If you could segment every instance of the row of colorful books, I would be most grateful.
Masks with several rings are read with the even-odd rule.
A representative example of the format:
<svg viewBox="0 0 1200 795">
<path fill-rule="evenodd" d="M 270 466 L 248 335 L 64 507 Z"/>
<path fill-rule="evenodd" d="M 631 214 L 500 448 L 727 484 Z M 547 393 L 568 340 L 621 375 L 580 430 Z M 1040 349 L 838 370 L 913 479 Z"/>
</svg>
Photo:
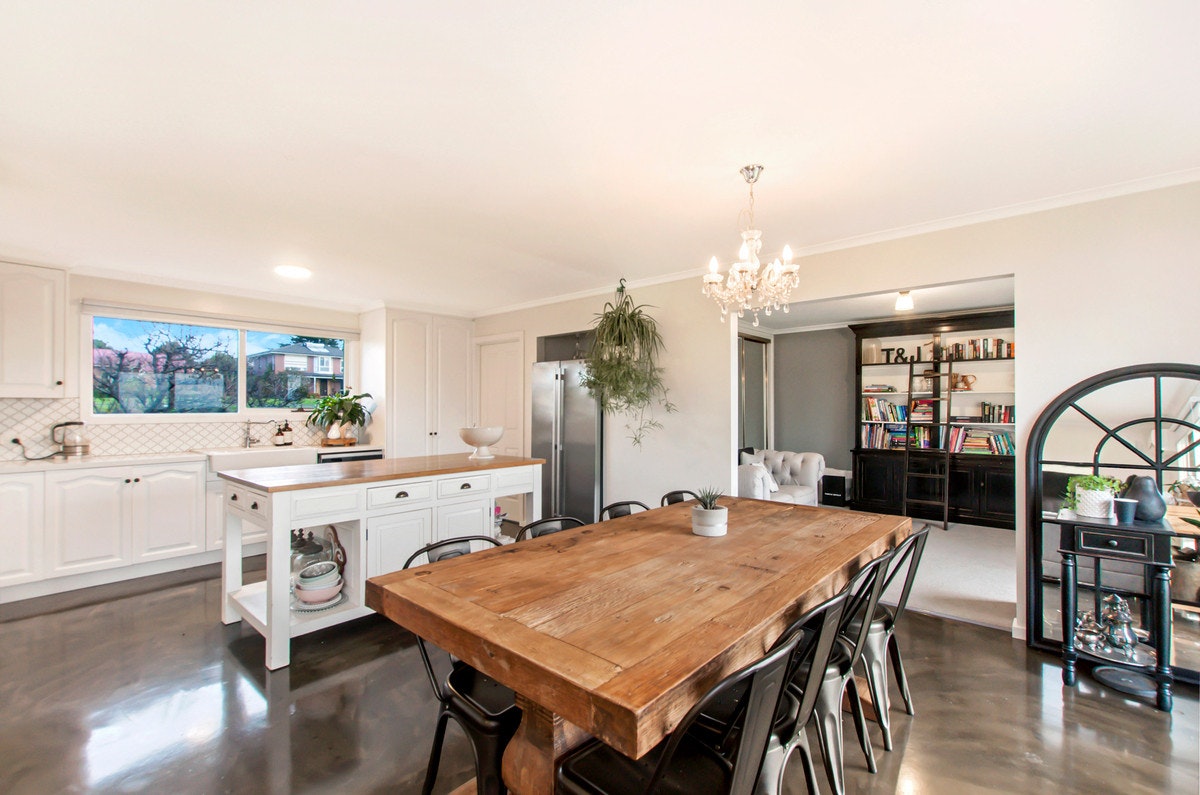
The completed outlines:
<svg viewBox="0 0 1200 795">
<path fill-rule="evenodd" d="M 866 425 L 862 427 L 862 447 L 872 449 L 904 449 L 906 436 L 905 432 L 906 426 L 902 424 L 888 424 L 884 425 Z"/>
<path fill-rule="evenodd" d="M 871 397 L 864 397 L 862 401 L 862 419 L 880 422 L 905 422 L 907 418 L 906 406 L 897 405 L 886 399 Z"/>
<path fill-rule="evenodd" d="M 935 405 L 936 401 L 932 399 L 912 399 L 911 417 L 913 422 L 929 423 L 935 421 Z"/>
<path fill-rule="evenodd" d="M 1010 404 L 998 404 L 985 401 L 981 401 L 980 405 L 981 409 L 981 421 L 985 422 L 1004 423 L 1011 423 L 1015 422 L 1015 406 Z"/>
<path fill-rule="evenodd" d="M 974 454 L 1015 455 L 1015 443 L 1011 434 L 1006 431 L 998 431 L 982 428 L 960 427 L 953 427 L 950 432 L 949 443 L 949 452 Z"/>
<path fill-rule="evenodd" d="M 936 349 L 937 358 L 959 360 L 1013 358 L 1015 355 L 1015 343 L 999 338 L 975 338 L 962 343 L 953 343 Z"/>
</svg>

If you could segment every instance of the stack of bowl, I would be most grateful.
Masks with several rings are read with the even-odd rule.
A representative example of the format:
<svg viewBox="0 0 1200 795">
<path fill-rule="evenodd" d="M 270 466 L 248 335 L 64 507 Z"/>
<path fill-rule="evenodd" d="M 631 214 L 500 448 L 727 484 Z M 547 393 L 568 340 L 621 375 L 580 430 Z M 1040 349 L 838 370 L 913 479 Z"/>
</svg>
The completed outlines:
<svg viewBox="0 0 1200 795">
<path fill-rule="evenodd" d="M 343 581 L 336 562 L 330 561 L 321 561 L 310 565 L 301 570 L 298 575 L 294 591 L 297 599 L 308 604 L 317 604 L 329 601 L 339 594 L 343 586 Z"/>
</svg>

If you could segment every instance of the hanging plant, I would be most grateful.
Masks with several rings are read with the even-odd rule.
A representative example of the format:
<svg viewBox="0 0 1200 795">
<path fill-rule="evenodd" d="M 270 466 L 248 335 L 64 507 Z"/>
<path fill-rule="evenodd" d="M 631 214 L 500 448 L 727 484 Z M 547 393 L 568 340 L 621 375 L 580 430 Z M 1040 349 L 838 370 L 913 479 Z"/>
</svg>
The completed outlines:
<svg viewBox="0 0 1200 795">
<path fill-rule="evenodd" d="M 645 312 L 645 306 L 635 304 L 625 288 L 625 280 L 621 279 L 614 300 L 605 304 L 604 311 L 596 316 L 595 339 L 585 360 L 587 367 L 582 382 L 605 413 L 625 414 L 629 418 L 626 427 L 635 446 L 640 446 L 647 431 L 662 428 L 662 424 L 647 413 L 656 402 L 667 412 L 675 412 L 675 407 L 666 397 L 668 390 L 662 380 L 663 372 L 656 360 L 664 345 L 655 320 Z"/>
</svg>

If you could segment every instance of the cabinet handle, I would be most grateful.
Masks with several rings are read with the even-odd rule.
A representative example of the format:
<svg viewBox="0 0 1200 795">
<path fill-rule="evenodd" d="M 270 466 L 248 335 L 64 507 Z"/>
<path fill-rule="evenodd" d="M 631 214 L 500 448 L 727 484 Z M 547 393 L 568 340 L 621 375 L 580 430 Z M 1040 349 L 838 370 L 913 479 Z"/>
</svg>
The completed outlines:
<svg viewBox="0 0 1200 795">
<path fill-rule="evenodd" d="M 238 500 L 238 496 L 237 494 L 233 494 L 230 498 L 231 501 L 236 501 Z"/>
<path fill-rule="evenodd" d="M 64 382 L 61 380 L 56 380 L 55 383 L 55 385 L 59 385 L 59 386 L 63 385 Z"/>
<path fill-rule="evenodd" d="M 1107 543 L 1109 547 L 1116 548 L 1118 545 L 1118 541 L 1115 539 L 1109 539 Z"/>
<path fill-rule="evenodd" d="M 460 490 L 467 490 L 471 488 L 471 485 L 468 481 L 460 485 Z"/>
<path fill-rule="evenodd" d="M 401 499 L 410 497 L 408 491 L 400 491 L 395 494 L 395 499 Z"/>
<path fill-rule="evenodd" d="M 252 502 L 251 507 L 252 510 L 257 510 L 258 508 L 258 504 L 255 500 L 255 502 Z"/>
<path fill-rule="evenodd" d="M 127 484 L 131 483 L 131 479 L 127 478 L 125 478 L 123 482 Z"/>
<path fill-rule="evenodd" d="M 134 478 L 134 483 L 136 483 L 140 482 L 140 478 Z"/>
</svg>

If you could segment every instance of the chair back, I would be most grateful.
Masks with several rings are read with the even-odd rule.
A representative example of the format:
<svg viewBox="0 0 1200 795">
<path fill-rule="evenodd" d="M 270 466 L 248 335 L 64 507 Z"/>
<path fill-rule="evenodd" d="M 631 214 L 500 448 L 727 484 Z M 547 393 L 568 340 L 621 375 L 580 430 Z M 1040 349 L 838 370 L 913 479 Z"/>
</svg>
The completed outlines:
<svg viewBox="0 0 1200 795">
<path fill-rule="evenodd" d="M 698 499 L 698 495 L 692 491 L 686 490 L 676 490 L 665 493 L 661 499 L 660 507 L 664 507 L 668 505 L 683 502 L 689 499 Z"/>
<path fill-rule="evenodd" d="M 898 621 L 904 611 L 928 537 L 930 526 L 926 524 L 912 533 L 896 550 L 889 566 L 889 572 L 883 586 L 883 592 L 887 591 L 902 569 L 906 572 L 903 586 L 894 611 L 894 621 Z"/>
<path fill-rule="evenodd" d="M 637 509 L 644 511 L 649 510 L 649 507 L 643 503 L 633 500 L 615 502 L 605 507 L 601 510 L 599 517 L 599 521 L 631 515 Z"/>
<path fill-rule="evenodd" d="M 839 622 L 839 633 L 847 636 L 852 644 L 851 667 L 856 664 L 861 654 L 871 626 L 871 619 L 883 590 L 888 563 L 893 558 L 894 550 L 888 550 L 862 567 L 850 580 L 844 590 L 846 597 L 846 603 Z M 855 617 L 862 618 L 853 635 L 849 634 Z"/>
<path fill-rule="evenodd" d="M 754 791 L 778 706 L 783 694 L 795 650 L 802 637 L 802 633 L 793 633 L 789 637 L 778 643 L 762 658 L 729 676 L 710 689 L 687 714 L 671 734 L 653 775 L 645 791 L 652 794 L 665 774 L 671 771 L 674 756 L 684 736 L 705 711 L 726 697 L 731 690 L 744 687 L 746 691 L 736 730 L 737 746 L 732 758 L 731 782 L 728 791 L 731 795 L 751 795 Z"/>
<path fill-rule="evenodd" d="M 419 564 L 415 562 L 424 555 L 428 563 L 434 563 L 471 553 L 471 542 L 479 542 L 495 546 L 501 545 L 496 539 L 486 536 L 473 535 L 451 538 L 431 543 L 414 552 L 405 562 L 403 569 L 408 569 Z M 446 673 L 439 674 L 435 669 L 433 658 L 435 654 L 440 667 L 445 667 L 448 671 L 453 665 L 453 659 L 450 654 L 426 642 L 419 636 L 415 636 L 422 661 L 437 699 L 443 703 L 449 698 L 444 686 Z"/>
<path fill-rule="evenodd" d="M 568 516 L 556 516 L 535 521 L 525 525 L 520 529 L 516 537 L 516 541 L 520 541 L 581 526 L 586 523 L 577 518 Z"/>
<path fill-rule="evenodd" d="M 846 606 L 847 593 L 843 590 L 799 619 L 789 631 L 799 633 L 801 637 L 794 653 L 789 682 L 793 681 L 798 671 L 806 671 L 803 680 L 794 682 L 801 690 L 800 706 L 797 715 L 797 726 L 805 726 L 813 715 L 821 683 L 838 636 L 842 617 Z"/>
</svg>

